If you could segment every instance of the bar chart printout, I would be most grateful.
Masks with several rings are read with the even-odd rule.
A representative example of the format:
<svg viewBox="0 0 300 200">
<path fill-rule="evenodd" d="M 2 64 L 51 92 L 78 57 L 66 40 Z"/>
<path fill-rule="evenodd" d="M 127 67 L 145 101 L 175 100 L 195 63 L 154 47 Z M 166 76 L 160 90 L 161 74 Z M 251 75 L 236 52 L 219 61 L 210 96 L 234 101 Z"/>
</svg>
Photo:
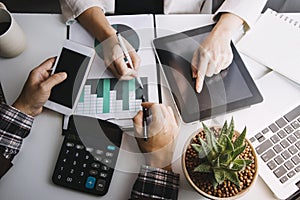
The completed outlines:
<svg viewBox="0 0 300 200">
<path fill-rule="evenodd" d="M 119 80 L 115 78 L 93 79 L 88 79 L 81 94 L 75 113 L 76 114 L 95 116 L 102 119 L 106 119 L 115 118 L 119 119 L 126 118 L 132 118 L 140 109 L 141 111 L 142 95 L 147 101 L 148 99 L 147 77 L 141 77 L 141 80 L 144 86 L 144 89 L 140 88 L 138 83 L 137 83 L 136 79 L 128 80 Z"/>
</svg>

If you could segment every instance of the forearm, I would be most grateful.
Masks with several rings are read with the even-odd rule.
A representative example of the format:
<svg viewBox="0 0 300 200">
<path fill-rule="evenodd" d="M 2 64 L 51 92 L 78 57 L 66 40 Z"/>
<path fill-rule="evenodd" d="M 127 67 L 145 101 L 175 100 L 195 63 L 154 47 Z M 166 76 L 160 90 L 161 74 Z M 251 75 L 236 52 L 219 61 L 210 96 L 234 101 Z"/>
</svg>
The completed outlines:
<svg viewBox="0 0 300 200">
<path fill-rule="evenodd" d="M 243 19 L 242 19 L 236 15 L 231 13 L 223 13 L 220 17 L 213 30 L 212 29 L 212 34 L 218 36 L 218 37 L 222 36 L 220 37 L 226 36 L 224 37 L 232 38 L 235 33 L 240 29 L 244 22 Z"/>
<path fill-rule="evenodd" d="M 140 199 L 138 200 L 145 199 L 169 199 L 176 200 L 178 196 L 179 182 L 179 174 L 178 174 L 165 170 L 148 166 L 142 166 L 140 172 L 136 181 L 132 189 L 131 196 L 131 200 Z"/>
<path fill-rule="evenodd" d="M 94 36 L 97 40 L 101 42 L 106 39 L 115 34 L 116 32 L 109 23 L 104 14 L 102 10 L 98 7 L 91 7 L 78 16 L 78 20 L 84 28 Z"/>
</svg>

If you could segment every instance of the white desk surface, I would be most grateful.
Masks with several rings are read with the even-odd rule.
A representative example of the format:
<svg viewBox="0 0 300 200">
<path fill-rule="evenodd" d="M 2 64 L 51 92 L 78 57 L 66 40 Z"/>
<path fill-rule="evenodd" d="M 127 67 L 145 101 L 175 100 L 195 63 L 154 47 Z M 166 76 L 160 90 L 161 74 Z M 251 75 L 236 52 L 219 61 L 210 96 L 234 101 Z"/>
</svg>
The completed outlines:
<svg viewBox="0 0 300 200">
<path fill-rule="evenodd" d="M 134 172 L 138 172 L 143 159 L 140 155 L 130 152 L 136 152 L 138 148 L 133 138 L 126 134 L 123 140 L 119 157 L 108 195 L 101 197 L 97 197 L 74 191 L 57 186 L 51 182 L 51 178 L 63 138 L 61 134 L 62 120 L 62 116 L 52 111 L 45 109 L 43 113 L 36 117 L 31 133 L 25 140 L 21 151 L 14 160 L 15 166 L 0 180 L 0 198 L 4 200 L 28 200 L 37 199 L 50 200 L 55 199 L 60 200 L 75 199 L 113 199 L 117 200 L 128 199 L 131 189 L 136 177 Z M 0 59 L 0 65 L 1 71 L 0 76 L 4 91 L 9 103 L 13 102 L 20 92 L 30 70 L 47 58 L 56 55 L 66 35 L 66 26 L 62 23 L 60 15 L 38 14 L 15 14 L 16 19 L 24 30 L 28 38 L 28 48 L 19 56 L 13 59 Z M 175 31 L 182 31 L 211 23 L 211 16 L 179 15 L 181 16 L 157 16 L 157 26 L 165 29 L 158 29 L 159 36 L 169 34 Z M 198 128 L 198 124 L 188 126 L 182 125 L 180 135 L 177 145 L 174 156 L 174 171 L 181 174 L 181 187 L 179 193 L 179 199 L 205 199 L 195 193 L 187 183 L 181 170 L 180 157 L 182 150 L 183 144 L 187 137 Z M 271 192 L 259 177 L 254 188 L 241 199 L 253 199 L 259 196 L 260 199 L 274 199 Z M 247 65 L 256 66 L 257 70 L 250 71 L 255 80 L 259 79 L 270 70 L 247 58 L 244 60 Z M 222 116 L 221 118 L 210 120 L 207 124 L 221 121 L 229 116 Z M 244 127 L 237 127 L 238 130 Z"/>
</svg>

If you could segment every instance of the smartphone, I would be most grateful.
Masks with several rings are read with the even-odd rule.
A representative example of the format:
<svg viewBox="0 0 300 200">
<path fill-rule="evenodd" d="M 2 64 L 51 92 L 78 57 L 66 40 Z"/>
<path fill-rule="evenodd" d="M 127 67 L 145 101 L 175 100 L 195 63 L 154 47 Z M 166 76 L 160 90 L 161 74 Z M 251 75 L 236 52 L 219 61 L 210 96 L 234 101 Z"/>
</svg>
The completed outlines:
<svg viewBox="0 0 300 200">
<path fill-rule="evenodd" d="M 48 100 L 44 106 L 48 108 L 63 114 L 67 115 L 71 115 L 76 107 L 78 101 L 92 64 L 93 60 L 95 56 L 95 51 L 93 48 L 89 47 L 83 45 L 69 40 L 65 40 L 62 48 L 59 54 L 53 67 L 52 74 L 62 72 L 66 72 L 67 76 L 66 80 L 52 88 L 51 94 Z"/>
</svg>

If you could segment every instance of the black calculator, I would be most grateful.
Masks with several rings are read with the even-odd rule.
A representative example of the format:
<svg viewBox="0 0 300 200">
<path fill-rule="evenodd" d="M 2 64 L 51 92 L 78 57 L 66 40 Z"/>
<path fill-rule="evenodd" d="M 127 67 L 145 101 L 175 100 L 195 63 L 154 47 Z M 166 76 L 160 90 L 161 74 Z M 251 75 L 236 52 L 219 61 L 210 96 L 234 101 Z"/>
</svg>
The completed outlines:
<svg viewBox="0 0 300 200">
<path fill-rule="evenodd" d="M 113 175 L 117 160 L 121 143 L 123 132 L 118 126 L 110 122 L 86 116 L 72 115 L 69 120 L 68 129 L 64 131 L 65 136 L 58 158 L 52 178 L 52 180 L 55 184 L 72 189 L 100 196 L 105 195 L 108 191 L 111 180 Z"/>
</svg>

